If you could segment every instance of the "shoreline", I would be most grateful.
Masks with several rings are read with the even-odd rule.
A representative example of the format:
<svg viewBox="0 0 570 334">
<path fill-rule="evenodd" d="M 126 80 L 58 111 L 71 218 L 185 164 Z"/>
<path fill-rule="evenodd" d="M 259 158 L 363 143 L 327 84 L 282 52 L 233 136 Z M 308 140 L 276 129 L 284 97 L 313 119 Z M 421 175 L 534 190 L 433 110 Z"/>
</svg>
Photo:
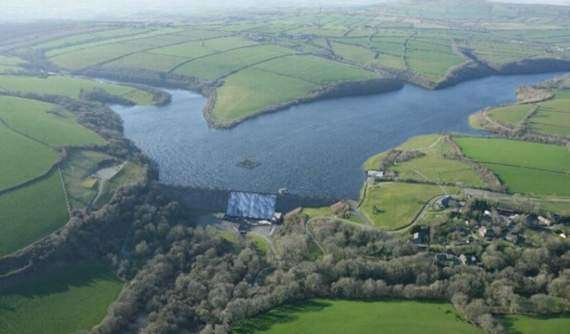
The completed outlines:
<svg viewBox="0 0 570 334">
<path fill-rule="evenodd" d="M 455 86 L 467 82 L 494 76 L 500 76 L 544 74 L 570 71 L 570 60 L 550 58 L 525 59 L 503 65 L 497 68 L 482 62 L 473 56 L 466 53 L 470 60 L 451 69 L 440 82 L 432 82 L 422 77 L 413 75 L 407 72 L 396 73 L 390 78 L 380 78 L 362 81 L 347 81 L 323 87 L 307 95 L 288 102 L 269 106 L 238 119 L 227 122 L 216 120 L 213 111 L 215 107 L 217 95 L 217 90 L 223 83 L 218 81 L 206 82 L 194 77 L 187 77 L 148 71 L 141 71 L 142 75 L 134 76 L 129 72 L 112 71 L 95 68 L 84 70 L 74 74 L 98 79 L 112 80 L 118 83 L 140 85 L 159 90 L 170 89 L 181 89 L 197 93 L 208 99 L 207 103 L 202 112 L 209 127 L 216 129 L 231 129 L 246 121 L 267 114 L 278 112 L 295 106 L 337 98 L 354 97 L 372 95 L 379 95 L 396 91 L 401 89 L 407 84 L 412 85 L 428 90 L 439 90 Z M 169 102 L 158 106 L 169 105 Z"/>
</svg>

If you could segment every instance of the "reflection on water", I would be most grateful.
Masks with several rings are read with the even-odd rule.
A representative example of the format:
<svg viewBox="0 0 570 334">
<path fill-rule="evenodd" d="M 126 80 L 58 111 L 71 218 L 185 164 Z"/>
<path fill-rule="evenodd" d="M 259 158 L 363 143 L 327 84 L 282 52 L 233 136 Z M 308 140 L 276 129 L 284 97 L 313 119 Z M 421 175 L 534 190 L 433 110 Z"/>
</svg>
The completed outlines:
<svg viewBox="0 0 570 334">
<path fill-rule="evenodd" d="M 131 139 L 147 154 L 159 163 L 161 183 L 178 185 L 275 193 L 281 188 L 287 188 L 290 192 L 303 195 L 320 195 L 339 198 L 357 198 L 364 176 L 360 166 L 369 156 L 394 147 L 415 135 L 443 132 L 475 133 L 468 126 L 468 115 L 485 107 L 514 102 L 516 88 L 521 85 L 536 83 L 555 76 L 554 74 L 493 77 L 464 83 L 458 86 L 438 91 L 430 91 L 409 85 L 399 91 L 381 95 L 330 100 L 295 107 L 248 121 L 231 130 L 209 129 L 201 113 L 207 99 L 188 91 L 172 91 L 173 103 L 165 107 L 112 107 L 123 118 L 126 136 Z M 261 164 L 252 170 L 239 166 L 246 158 Z"/>
</svg>

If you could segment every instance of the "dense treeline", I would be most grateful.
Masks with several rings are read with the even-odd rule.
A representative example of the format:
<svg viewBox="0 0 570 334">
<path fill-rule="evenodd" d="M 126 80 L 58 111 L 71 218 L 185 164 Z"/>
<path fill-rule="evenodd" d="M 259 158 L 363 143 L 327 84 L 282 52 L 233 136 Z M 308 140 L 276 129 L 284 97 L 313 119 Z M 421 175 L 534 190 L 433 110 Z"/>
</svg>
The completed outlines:
<svg viewBox="0 0 570 334">
<path fill-rule="evenodd" d="M 259 314 L 281 304 L 316 297 L 324 297 L 373 300 L 390 298 L 450 300 L 468 321 L 480 326 L 490 333 L 503 333 L 503 328 L 494 316 L 505 313 L 556 314 L 570 311 L 570 242 L 563 240 L 550 239 L 538 248 L 507 247 L 499 242 L 491 243 L 483 253 L 481 266 L 439 266 L 432 255 L 407 241 L 403 241 L 385 233 L 330 221 L 316 222 L 305 228 L 303 216 L 289 221 L 279 230 L 275 240 L 276 253 L 264 255 L 246 241 L 232 243 L 201 228 L 188 225 L 177 205 L 171 204 L 162 207 L 146 204 L 136 208 L 133 237 L 127 250 L 111 256 L 121 275 L 133 278 L 100 326 L 95 329 L 95 333 L 227 333 L 236 322 Z M 307 227 L 312 231 L 310 235 L 304 232 Z M 322 255 L 317 248 L 325 250 Z"/>
<path fill-rule="evenodd" d="M 328 220 L 308 222 L 302 214 L 292 217 L 274 235 L 274 252 L 264 254 L 248 241 L 231 242 L 202 227 L 194 226 L 181 207 L 165 198 L 157 188 L 140 186 L 120 190 L 106 207 L 94 213 L 78 212 L 62 231 L 43 241 L 44 247 L 18 254 L 22 263 L 33 262 L 37 272 L 49 268 L 52 264 L 106 258 L 128 284 L 94 333 L 228 333 L 233 324 L 286 303 L 318 297 L 377 300 L 390 298 L 447 300 L 452 302 L 466 320 L 478 325 L 490 333 L 503 333 L 503 328 L 495 316 L 506 313 L 543 314 L 558 314 L 570 311 L 570 242 L 562 239 L 548 239 L 537 248 L 519 247 L 498 241 L 491 242 L 482 252 L 480 265 L 441 266 L 425 249 L 387 233 Z M 0 260 L 0 269 L 17 262 L 15 258 Z M 0 277 L 0 290 L 4 281 Z"/>
</svg>

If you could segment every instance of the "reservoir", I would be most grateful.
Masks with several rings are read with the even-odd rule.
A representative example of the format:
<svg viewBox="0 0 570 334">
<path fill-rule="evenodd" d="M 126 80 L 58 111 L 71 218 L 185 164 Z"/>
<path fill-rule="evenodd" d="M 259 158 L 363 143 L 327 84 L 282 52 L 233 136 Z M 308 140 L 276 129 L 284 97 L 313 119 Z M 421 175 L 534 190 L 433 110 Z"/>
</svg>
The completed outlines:
<svg viewBox="0 0 570 334">
<path fill-rule="evenodd" d="M 112 106 L 124 121 L 125 136 L 133 141 L 149 156 L 159 164 L 161 182 L 170 185 L 274 193 L 285 187 L 292 193 L 307 196 L 323 196 L 337 198 L 357 198 L 365 176 L 361 167 L 367 158 L 377 153 L 396 147 L 411 137 L 424 134 L 448 132 L 477 134 L 468 124 L 468 115 L 487 107 L 514 102 L 517 87 L 537 83 L 556 76 L 556 74 L 497 76 L 466 82 L 454 87 L 432 91 L 409 85 L 398 91 L 380 95 L 327 100 L 294 107 L 247 121 L 230 130 L 210 129 L 201 114 L 207 99 L 190 91 L 172 90 L 172 104 L 163 107 L 145 106 L 126 107 Z M 257 167 L 249 169 L 239 165 L 246 159 L 256 163 Z"/>
</svg>

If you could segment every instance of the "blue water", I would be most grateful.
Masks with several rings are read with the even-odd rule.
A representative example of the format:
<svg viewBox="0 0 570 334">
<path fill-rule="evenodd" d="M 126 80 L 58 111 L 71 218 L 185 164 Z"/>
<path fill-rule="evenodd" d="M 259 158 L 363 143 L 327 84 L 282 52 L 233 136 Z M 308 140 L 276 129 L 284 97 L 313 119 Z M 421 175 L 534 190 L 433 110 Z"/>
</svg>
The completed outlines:
<svg viewBox="0 0 570 334">
<path fill-rule="evenodd" d="M 446 132 L 475 133 L 468 126 L 468 115 L 483 108 L 513 102 L 516 88 L 521 85 L 537 83 L 555 76 L 555 73 L 542 75 L 498 76 L 467 82 L 447 89 L 432 91 L 408 85 L 399 91 L 380 95 L 330 100 L 303 105 L 250 120 L 230 130 L 217 130 L 209 128 L 201 113 L 207 99 L 199 95 L 186 91 L 172 91 L 173 103 L 165 107 L 112 107 L 124 120 L 125 134 L 160 166 L 160 181 L 166 184 L 274 193 L 280 188 L 286 188 L 293 193 L 303 195 L 315 195 L 339 198 L 357 198 L 364 178 L 361 167 L 368 157 L 397 146 L 411 137 L 423 134 Z M 250 171 L 236 165 L 243 159 L 252 159 L 262 164 Z"/>
</svg>

